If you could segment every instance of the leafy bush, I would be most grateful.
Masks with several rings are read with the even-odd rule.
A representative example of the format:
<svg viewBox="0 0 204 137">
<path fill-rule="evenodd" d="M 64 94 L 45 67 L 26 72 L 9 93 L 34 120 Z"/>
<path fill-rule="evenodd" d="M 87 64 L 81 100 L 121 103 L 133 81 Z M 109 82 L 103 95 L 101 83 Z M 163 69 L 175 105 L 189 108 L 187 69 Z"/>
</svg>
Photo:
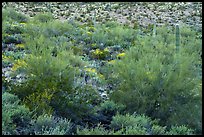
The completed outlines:
<svg viewBox="0 0 204 137">
<path fill-rule="evenodd" d="M 172 126 L 168 133 L 166 134 L 171 135 L 193 135 L 193 130 L 186 127 L 187 126 L 181 125 L 183 126 Z"/>
<path fill-rule="evenodd" d="M 122 112 L 125 108 L 125 106 L 123 105 L 119 105 L 115 103 L 112 101 L 106 100 L 108 101 L 104 101 L 104 102 L 100 104 L 100 111 L 101 111 L 106 114 L 111 114 L 115 115 L 117 111 L 118 112 Z"/>
<path fill-rule="evenodd" d="M 37 14 L 35 17 L 34 15 L 33 21 L 37 23 L 39 22 L 43 23 L 48 22 L 54 20 L 54 18 L 52 14 L 50 13 L 41 13 Z"/>
<path fill-rule="evenodd" d="M 125 106 L 120 104 L 117 104 L 112 101 L 108 100 L 105 101 L 101 103 L 100 104 L 100 105 L 95 107 L 95 108 L 97 112 L 96 119 L 97 117 L 97 122 L 101 122 L 99 123 L 103 124 L 104 128 L 109 129 L 110 129 L 110 124 L 112 120 L 112 118 L 115 114 L 116 116 L 116 113 L 120 113 L 122 114 L 124 112 Z"/>
<path fill-rule="evenodd" d="M 107 135 L 110 133 L 101 126 L 99 124 L 97 127 L 90 129 L 86 128 L 79 130 L 81 129 L 77 128 L 77 135 Z"/>
<path fill-rule="evenodd" d="M 78 128 L 77 127 L 77 131 L 76 134 L 79 135 L 121 135 L 122 133 L 122 131 L 107 130 L 101 125 L 99 124 L 94 128 L 90 128 L 92 129 L 87 128 L 87 127 L 82 129 Z"/>
<path fill-rule="evenodd" d="M 138 116 L 126 114 L 127 115 L 121 115 L 117 114 L 119 115 L 114 116 L 112 121 L 111 122 L 110 126 L 112 129 L 119 130 L 125 127 L 131 127 L 138 126 L 142 127 L 147 128 L 146 131 L 149 127 L 150 129 L 151 124 L 151 120 L 150 118 L 143 115 L 138 115 Z"/>
<path fill-rule="evenodd" d="M 99 104 L 100 100 L 99 95 L 95 89 L 88 85 L 86 85 L 81 87 L 77 87 L 70 93 L 66 94 L 66 92 L 60 92 L 56 94 L 53 96 L 53 100 L 51 102 L 52 107 L 55 109 L 57 115 L 65 117 L 72 119 L 75 123 L 80 123 L 87 120 L 89 121 L 89 117 L 93 117 L 95 116 L 95 112 L 94 107 L 95 105 Z M 90 122 L 94 122 L 91 118 L 90 121 Z"/>
<path fill-rule="evenodd" d="M 102 43 L 106 46 L 110 46 L 119 45 L 123 48 L 125 48 L 129 47 L 134 40 L 136 36 L 136 34 L 134 30 L 130 28 L 126 28 L 121 25 L 119 25 L 116 23 L 118 25 L 114 25 L 114 23 L 107 23 L 108 24 L 101 25 L 96 27 L 96 31 L 93 33 L 92 37 L 92 41 L 93 43 L 97 43 L 97 45 L 100 45 Z M 112 26 L 114 27 L 111 27 Z"/>
<path fill-rule="evenodd" d="M 25 107 L 25 105 L 21 105 L 20 102 L 20 101 L 17 96 L 14 95 L 7 92 L 4 92 L 2 95 L 2 134 L 27 134 L 29 131 L 29 125 L 31 118 L 31 114 L 28 108 Z"/>
<path fill-rule="evenodd" d="M 88 128 L 86 127 L 82 129 L 78 127 L 77 130 L 77 134 L 80 135 L 177 135 L 182 135 L 186 134 L 185 135 L 193 134 L 193 130 L 184 126 L 172 126 L 170 130 L 167 130 L 166 127 L 167 126 L 163 127 L 159 125 L 158 124 L 158 120 L 153 120 L 148 117 L 144 115 L 130 115 L 128 114 L 124 115 L 120 115 L 118 114 L 112 118 L 114 119 L 112 120 L 110 125 L 112 129 L 108 129 L 104 128 L 104 125 L 98 124 L 96 127 L 92 128 Z"/>
<path fill-rule="evenodd" d="M 5 21 L 16 21 L 20 23 L 24 23 L 28 21 L 28 17 L 21 13 L 15 11 L 14 9 L 10 8 L 6 8 L 2 10 L 2 22 Z"/>
<path fill-rule="evenodd" d="M 17 23 L 10 24 L 9 22 L 5 22 L 3 26 L 3 28 L 2 32 L 5 33 L 9 35 L 16 34 L 20 34 L 24 32 L 24 25 Z"/>
<path fill-rule="evenodd" d="M 80 73 L 79 72 L 81 67 L 83 67 L 87 64 L 78 56 L 75 56 L 71 50 L 66 49 L 67 41 L 59 41 L 58 37 L 47 37 L 46 33 L 38 34 L 42 31 L 37 32 L 33 32 L 36 28 L 38 29 L 42 27 L 42 24 L 38 26 L 34 26 L 28 23 L 28 28 L 32 30 L 31 32 L 26 32 L 25 44 L 26 56 L 22 59 L 25 63 L 25 65 L 18 68 L 18 70 L 27 75 L 27 80 L 20 83 L 13 84 L 13 92 L 19 96 L 29 108 L 39 115 L 44 113 L 51 114 L 55 113 L 61 116 L 71 118 L 74 120 L 78 119 L 80 121 L 86 115 L 90 114 L 86 112 L 91 112 L 93 106 L 99 98 L 99 94 L 95 90 L 89 86 L 81 87 L 77 87 L 76 82 L 79 77 Z M 66 25 L 65 28 L 61 28 L 66 30 Z M 66 108 L 66 110 L 63 109 Z"/>
<path fill-rule="evenodd" d="M 72 127 L 72 123 L 71 125 L 70 120 L 65 119 L 67 118 L 62 118 L 51 116 L 49 116 L 45 114 L 46 115 L 40 115 L 36 120 L 32 120 L 31 125 L 32 123 L 33 127 L 32 129 L 35 135 L 60 135 L 71 134 L 70 132 Z"/>
<path fill-rule="evenodd" d="M 109 65 L 110 71 L 107 75 L 110 75 L 109 79 L 117 82 L 113 83 L 116 87 L 114 91 L 110 96 L 110 97 L 114 102 L 123 104 L 127 106 L 127 111 L 131 113 L 135 112 L 139 113 L 143 113 L 153 118 L 157 118 L 161 119 L 162 125 L 167 125 L 176 124 L 176 123 L 180 125 L 185 124 L 189 125 L 193 128 L 201 129 L 201 90 L 202 89 L 198 88 L 201 81 L 200 77 L 198 77 L 199 67 L 196 67 L 196 63 L 200 60 L 199 54 L 201 50 L 201 44 L 199 39 L 195 39 L 195 42 L 192 42 L 187 45 L 182 45 L 185 43 L 181 43 L 180 49 L 178 53 L 174 51 L 175 41 L 173 41 L 169 44 L 166 44 L 158 39 L 162 36 L 158 34 L 155 39 L 150 36 L 138 38 L 140 45 L 131 48 L 121 60 L 115 62 L 112 66 Z M 196 49 L 191 51 L 191 52 L 187 50 L 191 47 L 196 47 Z M 199 45 L 194 45 L 195 43 L 199 43 Z"/>
<path fill-rule="evenodd" d="M 166 133 L 166 126 L 163 127 L 159 125 L 153 124 L 152 127 L 151 131 L 152 135 L 165 135 Z"/>
</svg>

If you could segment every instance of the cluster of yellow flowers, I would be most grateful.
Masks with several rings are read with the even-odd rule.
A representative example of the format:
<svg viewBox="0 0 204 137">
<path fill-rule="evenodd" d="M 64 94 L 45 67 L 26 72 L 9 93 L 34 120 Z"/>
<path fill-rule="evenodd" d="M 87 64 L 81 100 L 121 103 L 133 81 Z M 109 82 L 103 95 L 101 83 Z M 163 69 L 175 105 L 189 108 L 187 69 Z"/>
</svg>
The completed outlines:
<svg viewBox="0 0 204 137">
<path fill-rule="evenodd" d="M 20 48 L 24 48 L 26 46 L 23 44 L 17 44 L 16 47 Z"/>
<path fill-rule="evenodd" d="M 91 46 L 94 47 L 96 46 L 96 43 L 92 43 Z"/>
<path fill-rule="evenodd" d="M 84 70 L 91 73 L 97 74 L 97 75 L 100 79 L 104 79 L 104 76 L 102 74 L 98 73 L 97 73 L 96 69 L 92 68 L 85 68 Z"/>
<path fill-rule="evenodd" d="M 3 54 L 2 55 L 2 60 L 5 60 L 9 61 L 10 59 L 10 61 L 14 58 L 11 56 L 7 56 Z"/>
<path fill-rule="evenodd" d="M 109 53 L 109 52 L 108 48 L 103 49 L 105 50 L 96 49 L 94 53 L 96 55 L 101 55 Z"/>
<path fill-rule="evenodd" d="M 24 60 L 20 60 L 18 59 L 11 69 L 13 71 L 15 71 L 19 68 L 27 65 L 25 61 Z"/>
<path fill-rule="evenodd" d="M 19 23 L 22 25 L 26 25 L 26 23 Z"/>
<path fill-rule="evenodd" d="M 90 68 L 85 68 L 85 71 L 93 73 L 96 73 L 96 69 Z"/>
<path fill-rule="evenodd" d="M 99 55 L 104 53 L 100 50 L 100 49 L 96 49 L 94 53 L 95 55 Z"/>
<path fill-rule="evenodd" d="M 8 58 L 6 55 L 2 54 L 2 58 L 3 60 L 7 60 Z"/>
<path fill-rule="evenodd" d="M 96 29 L 96 28 L 92 26 L 90 27 L 89 28 L 90 31 L 95 31 Z"/>
<path fill-rule="evenodd" d="M 116 58 L 121 57 L 125 56 L 125 53 L 120 53 L 116 56 L 118 57 Z"/>
<path fill-rule="evenodd" d="M 109 52 L 109 49 L 106 47 L 104 50 L 104 52 Z"/>
<path fill-rule="evenodd" d="M 115 62 L 115 60 L 112 60 L 108 61 L 108 64 L 114 64 Z"/>
<path fill-rule="evenodd" d="M 148 72 L 150 71 L 146 72 L 146 74 L 149 79 L 150 80 L 154 80 L 155 78 L 155 76 L 151 73 L 153 72 Z"/>
<path fill-rule="evenodd" d="M 92 34 L 92 33 L 88 31 L 87 34 L 89 36 L 93 35 Z"/>
</svg>

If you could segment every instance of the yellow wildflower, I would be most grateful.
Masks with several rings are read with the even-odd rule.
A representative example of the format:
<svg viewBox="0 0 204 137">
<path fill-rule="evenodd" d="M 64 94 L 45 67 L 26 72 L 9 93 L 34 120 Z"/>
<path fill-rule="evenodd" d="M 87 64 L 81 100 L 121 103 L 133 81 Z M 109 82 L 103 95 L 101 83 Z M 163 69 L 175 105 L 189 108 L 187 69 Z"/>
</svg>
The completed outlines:
<svg viewBox="0 0 204 137">
<path fill-rule="evenodd" d="M 12 56 L 7 56 L 3 54 L 2 55 L 2 60 L 3 60 L 11 61 L 12 60 Z"/>
<path fill-rule="evenodd" d="M 100 49 L 96 49 L 94 53 L 97 55 L 102 54 L 102 51 Z"/>
<path fill-rule="evenodd" d="M 2 54 L 2 59 L 4 60 L 8 59 L 8 57 Z"/>
<path fill-rule="evenodd" d="M 13 27 L 17 27 L 19 25 L 14 24 L 10 25 Z"/>
<path fill-rule="evenodd" d="M 27 65 L 25 61 L 21 60 L 18 59 L 16 63 L 15 63 L 11 69 L 13 70 L 11 71 L 15 71 L 19 68 Z"/>
<path fill-rule="evenodd" d="M 115 60 L 111 60 L 107 62 L 110 64 L 114 64 L 115 62 Z"/>
<path fill-rule="evenodd" d="M 121 57 L 125 56 L 125 53 L 121 53 L 117 55 L 117 57 Z"/>
<path fill-rule="evenodd" d="M 96 43 L 92 43 L 91 46 L 94 47 L 96 46 Z"/>
<path fill-rule="evenodd" d="M 146 71 L 146 74 L 149 79 L 150 80 L 156 79 L 154 78 L 156 77 L 152 74 L 154 73 L 151 73 L 149 70 L 147 73 Z"/>
<path fill-rule="evenodd" d="M 93 73 L 96 73 L 96 69 L 90 68 L 85 68 L 85 71 Z"/>
<path fill-rule="evenodd" d="M 26 23 L 19 23 L 22 25 L 26 25 Z"/>
<path fill-rule="evenodd" d="M 90 37 L 92 34 L 92 33 L 88 31 L 87 33 Z"/>
<path fill-rule="evenodd" d="M 24 44 L 17 44 L 16 47 L 20 48 L 24 48 L 25 47 Z"/>
<path fill-rule="evenodd" d="M 99 78 L 104 79 L 104 76 L 102 74 L 98 74 Z"/>
<path fill-rule="evenodd" d="M 109 49 L 106 47 L 104 50 L 104 52 L 109 52 Z"/>
<path fill-rule="evenodd" d="M 90 27 L 89 30 L 91 31 L 95 31 L 97 29 L 94 27 Z"/>
<path fill-rule="evenodd" d="M 149 71 L 145 73 L 148 75 L 151 73 Z"/>
</svg>

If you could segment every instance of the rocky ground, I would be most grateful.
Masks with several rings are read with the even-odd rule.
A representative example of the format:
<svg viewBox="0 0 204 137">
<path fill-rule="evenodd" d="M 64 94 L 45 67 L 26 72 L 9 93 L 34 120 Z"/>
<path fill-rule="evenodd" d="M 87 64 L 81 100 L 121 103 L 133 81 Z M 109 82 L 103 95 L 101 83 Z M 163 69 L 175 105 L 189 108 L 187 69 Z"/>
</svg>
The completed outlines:
<svg viewBox="0 0 204 137">
<path fill-rule="evenodd" d="M 184 23 L 196 28 L 200 31 L 202 31 L 202 2 L 4 2 L 1 7 L 5 7 L 9 6 L 14 8 L 18 11 L 22 12 L 32 17 L 33 16 L 41 12 L 50 12 L 57 18 L 63 20 L 70 20 L 72 19 L 80 21 L 82 23 L 88 23 L 94 20 L 97 22 L 104 22 L 110 20 L 114 20 L 119 22 L 123 24 L 127 24 L 133 27 L 135 23 L 136 24 L 147 27 L 149 24 L 153 24 L 155 23 L 159 26 L 165 24 L 169 25 L 173 25 L 177 23 Z"/>
</svg>

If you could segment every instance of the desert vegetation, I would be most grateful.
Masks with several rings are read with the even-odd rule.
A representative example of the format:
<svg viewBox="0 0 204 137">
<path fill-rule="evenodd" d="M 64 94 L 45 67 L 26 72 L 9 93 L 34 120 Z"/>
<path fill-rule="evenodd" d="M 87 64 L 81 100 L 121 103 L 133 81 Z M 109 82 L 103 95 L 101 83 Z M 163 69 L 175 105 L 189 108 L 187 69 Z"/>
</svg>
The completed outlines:
<svg viewBox="0 0 204 137">
<path fill-rule="evenodd" d="M 2 135 L 185 135 L 202 134 L 202 64 L 201 60 L 202 54 L 202 24 L 198 21 L 202 16 L 202 10 L 199 10 L 201 3 L 169 3 L 164 6 L 160 3 L 106 3 L 91 3 L 29 2 L 3 2 L 2 7 Z M 166 7 L 180 22 L 158 19 L 153 19 L 157 22 L 145 21 L 137 18 L 144 16 L 149 16 L 156 6 L 158 6 L 158 18 Z M 135 5 L 139 6 L 140 14 L 136 15 L 133 11 Z M 186 19 L 190 13 L 197 21 Z M 120 22 L 119 14 L 123 15 L 124 22 Z M 141 7 L 146 7 L 147 13 L 143 11 Z M 185 10 L 177 15 L 177 10 Z M 78 13 L 74 12 L 74 5 Z"/>
</svg>

